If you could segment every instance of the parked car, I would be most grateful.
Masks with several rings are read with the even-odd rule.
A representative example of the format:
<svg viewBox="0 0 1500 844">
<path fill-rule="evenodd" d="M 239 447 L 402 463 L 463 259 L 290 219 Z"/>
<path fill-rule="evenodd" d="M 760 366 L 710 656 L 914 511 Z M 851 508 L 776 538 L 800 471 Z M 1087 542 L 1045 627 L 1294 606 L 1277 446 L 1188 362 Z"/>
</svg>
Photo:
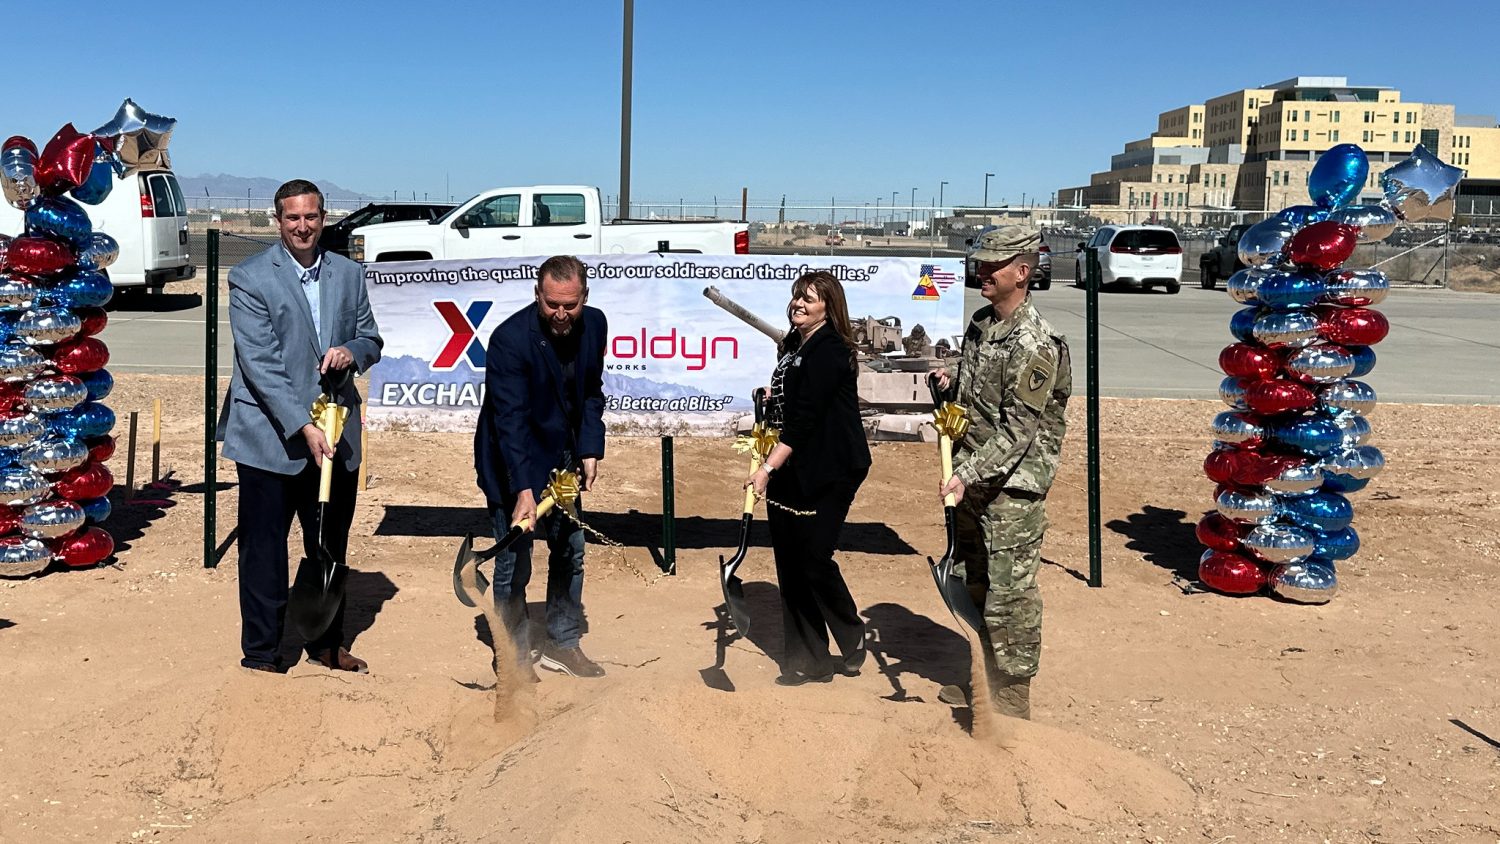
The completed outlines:
<svg viewBox="0 0 1500 844">
<path fill-rule="evenodd" d="M 1101 288 L 1111 285 L 1137 289 L 1161 286 L 1170 294 L 1179 293 L 1182 273 L 1182 248 L 1175 231 L 1162 226 L 1136 225 L 1107 225 L 1100 228 L 1086 245 L 1097 249 L 1101 273 Z M 1084 282 L 1084 269 L 1081 258 L 1075 258 L 1075 285 L 1082 286 Z"/>
<path fill-rule="evenodd" d="M 1200 286 L 1204 289 L 1214 289 L 1218 280 L 1227 279 L 1245 266 L 1238 256 L 1238 243 L 1244 232 L 1250 228 L 1250 224 L 1238 224 L 1231 227 L 1226 234 L 1218 238 L 1214 247 L 1200 255 Z"/>
<path fill-rule="evenodd" d="M 476 195 L 435 220 L 384 223 L 359 227 L 350 234 L 349 258 L 362 262 L 511 257 L 565 254 L 640 254 L 658 252 L 722 254 L 747 254 L 749 250 L 748 222 L 603 220 L 598 188 L 570 185 L 543 185 L 491 189 Z"/>
<path fill-rule="evenodd" d="M 119 244 L 119 255 L 107 271 L 114 288 L 162 289 L 168 282 L 192 278 L 197 273 L 188 251 L 188 209 L 175 173 L 166 169 L 133 172 L 123 177 L 116 175 L 110 192 L 98 205 L 83 204 L 94 230 L 108 234 Z M 19 235 L 24 228 L 24 213 L 6 203 L 0 203 L 0 233 Z"/>
<path fill-rule="evenodd" d="M 1028 283 L 1029 289 L 1044 290 L 1050 289 L 1052 277 L 1052 259 L 1050 246 L 1046 242 L 1046 233 L 1043 231 L 1043 239 L 1038 251 L 1039 259 Z M 985 226 L 971 237 L 965 239 L 966 250 L 965 261 L 965 287 L 972 289 L 978 289 L 980 285 L 976 275 L 976 267 L 973 257 L 977 244 L 984 234 L 998 227 L 995 226 Z"/>
<path fill-rule="evenodd" d="M 349 237 L 353 230 L 361 226 L 404 221 L 433 221 L 455 207 L 453 203 L 407 202 L 370 203 L 341 218 L 332 221 L 325 225 L 319 243 L 323 249 L 347 256 Z"/>
</svg>

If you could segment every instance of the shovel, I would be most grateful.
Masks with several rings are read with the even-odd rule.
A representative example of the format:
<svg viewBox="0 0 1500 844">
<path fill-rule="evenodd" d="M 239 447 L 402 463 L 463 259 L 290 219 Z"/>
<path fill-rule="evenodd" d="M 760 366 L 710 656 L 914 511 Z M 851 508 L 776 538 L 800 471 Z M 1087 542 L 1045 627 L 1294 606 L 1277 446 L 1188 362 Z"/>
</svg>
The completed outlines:
<svg viewBox="0 0 1500 844">
<path fill-rule="evenodd" d="M 489 590 L 490 585 L 486 576 L 478 569 L 478 565 L 493 558 L 519 540 L 532 526 L 532 520 L 523 518 L 509 529 L 493 547 L 483 551 L 475 551 L 473 547 L 475 536 L 466 533 L 459 547 L 453 570 L 453 587 L 458 600 L 466 607 L 476 607 L 474 600 L 464 586 L 462 573 L 467 566 L 473 566 L 476 584 L 481 595 Z M 537 506 L 536 517 L 538 521 L 560 502 L 567 507 L 578 497 L 578 478 L 573 472 L 555 470 Z"/>
<path fill-rule="evenodd" d="M 747 637 L 750 627 L 748 604 L 745 598 L 742 581 L 735 573 L 747 554 L 750 527 L 756 500 L 754 489 L 747 486 L 740 523 L 740 536 L 737 552 L 726 561 L 722 554 L 719 559 L 721 588 L 730 620 L 740 635 Z M 752 438 L 758 441 L 750 447 L 750 470 L 752 474 L 757 470 L 765 456 L 757 445 L 762 438 L 773 435 L 764 426 L 764 395 L 758 390 L 751 396 L 754 404 L 755 426 L 752 432 Z"/>
<path fill-rule="evenodd" d="M 330 498 L 335 457 L 324 457 L 320 475 L 318 532 L 315 556 L 301 559 L 288 599 L 288 614 L 299 634 L 308 642 L 315 641 L 326 632 L 343 602 L 348 567 L 329 553 L 323 543 L 323 530 L 327 504 Z M 323 379 L 324 392 L 312 406 L 313 422 L 324 434 L 331 447 L 336 450 L 350 409 L 337 404 L 337 396 L 350 377 L 350 371 L 346 369 L 326 372 Z"/>
<path fill-rule="evenodd" d="M 946 549 L 941 559 L 935 562 L 928 556 L 928 561 L 940 595 L 954 617 L 978 634 L 982 634 L 983 621 L 969 593 L 966 583 L 954 573 L 956 537 L 955 519 L 956 497 L 951 493 L 944 497 L 944 515 L 946 539 Z M 961 436 L 967 425 L 962 409 L 950 401 L 945 401 L 936 379 L 929 375 L 928 382 L 934 405 L 939 441 L 941 465 L 941 482 L 946 483 L 953 474 L 952 449 L 954 436 Z"/>
</svg>

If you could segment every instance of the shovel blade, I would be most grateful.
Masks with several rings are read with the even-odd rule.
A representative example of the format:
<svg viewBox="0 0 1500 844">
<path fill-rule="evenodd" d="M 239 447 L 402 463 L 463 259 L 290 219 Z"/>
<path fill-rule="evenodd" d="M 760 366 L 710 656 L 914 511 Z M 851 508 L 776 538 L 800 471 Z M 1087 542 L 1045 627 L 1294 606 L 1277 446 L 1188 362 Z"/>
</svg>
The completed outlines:
<svg viewBox="0 0 1500 844">
<path fill-rule="evenodd" d="M 489 591 L 489 581 L 478 565 L 489 557 L 474 551 L 473 544 L 474 538 L 472 534 L 466 534 L 458 549 L 453 570 L 453 586 L 456 597 L 466 607 L 475 607 L 476 605 L 464 587 L 462 580 L 462 570 L 472 563 L 475 567 L 474 576 L 481 597 Z"/>
<path fill-rule="evenodd" d="M 343 602 L 348 567 L 336 561 L 324 550 L 315 557 L 303 558 L 299 564 L 296 576 L 289 592 L 287 612 L 295 628 L 306 642 L 315 641 L 327 631 Z"/>
<path fill-rule="evenodd" d="M 966 625 L 977 635 L 981 635 L 983 631 L 983 620 L 974 604 L 965 581 L 954 573 L 954 562 L 949 556 L 934 563 L 930 557 L 928 561 L 939 593 L 947 607 L 957 620 Z"/>
</svg>

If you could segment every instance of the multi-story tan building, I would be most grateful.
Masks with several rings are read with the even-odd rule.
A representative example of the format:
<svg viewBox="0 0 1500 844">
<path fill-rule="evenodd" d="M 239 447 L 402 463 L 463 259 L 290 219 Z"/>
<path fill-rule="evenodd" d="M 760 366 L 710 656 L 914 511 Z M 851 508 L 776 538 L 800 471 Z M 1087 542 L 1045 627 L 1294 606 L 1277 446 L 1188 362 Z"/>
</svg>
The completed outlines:
<svg viewBox="0 0 1500 844">
<path fill-rule="evenodd" d="M 1319 154 L 1340 143 L 1357 143 L 1370 159 L 1370 176 L 1360 197 L 1373 202 L 1380 198 L 1379 174 L 1404 158 L 1420 143 L 1448 162 L 1465 169 L 1467 181 L 1500 180 L 1500 129 L 1494 117 L 1456 115 L 1454 105 L 1404 102 L 1396 89 L 1371 86 L 1350 86 L 1344 77 L 1298 77 L 1263 87 L 1240 90 L 1159 114 L 1157 129 L 1150 137 L 1127 143 L 1123 152 L 1112 157 L 1110 170 L 1092 174 L 1088 185 L 1058 190 L 1059 206 L 1087 206 L 1092 214 L 1115 222 L 1172 219 L 1183 223 L 1224 222 L 1225 211 L 1273 211 L 1289 205 L 1308 203 L 1307 177 Z"/>
</svg>

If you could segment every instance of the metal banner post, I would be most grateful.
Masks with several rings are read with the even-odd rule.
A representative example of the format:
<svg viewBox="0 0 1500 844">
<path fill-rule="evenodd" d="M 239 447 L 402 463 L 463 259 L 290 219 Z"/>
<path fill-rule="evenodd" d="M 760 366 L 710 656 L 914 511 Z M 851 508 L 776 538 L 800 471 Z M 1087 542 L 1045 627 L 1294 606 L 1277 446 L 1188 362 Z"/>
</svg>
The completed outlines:
<svg viewBox="0 0 1500 844">
<path fill-rule="evenodd" d="M 666 574 L 676 575 L 675 512 L 673 441 L 672 436 L 662 436 L 661 441 L 663 521 L 662 526 L 662 556 L 661 567 Z"/>
<path fill-rule="evenodd" d="M 1088 586 L 1102 587 L 1101 485 L 1100 478 L 1099 405 L 1099 377 L 1098 360 L 1099 342 L 1098 319 L 1098 295 L 1102 274 L 1097 247 L 1089 247 L 1087 251 L 1086 296 L 1086 415 L 1089 547 L 1089 569 Z"/>
<path fill-rule="evenodd" d="M 217 329 L 220 231 L 214 227 L 207 230 L 207 275 L 204 299 L 205 307 L 205 383 L 204 524 L 204 568 L 217 567 L 216 517 L 217 467 L 216 428 L 218 414 L 217 399 Z"/>
</svg>

